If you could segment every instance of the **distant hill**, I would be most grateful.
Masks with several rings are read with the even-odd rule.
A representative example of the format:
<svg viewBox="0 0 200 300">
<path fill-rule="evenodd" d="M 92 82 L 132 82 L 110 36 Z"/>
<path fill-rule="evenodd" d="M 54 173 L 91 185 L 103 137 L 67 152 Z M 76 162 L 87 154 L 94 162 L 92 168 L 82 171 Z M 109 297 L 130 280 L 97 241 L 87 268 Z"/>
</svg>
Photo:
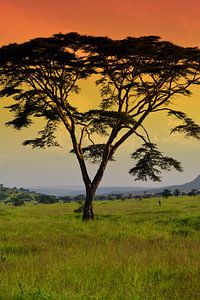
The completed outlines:
<svg viewBox="0 0 200 300">
<path fill-rule="evenodd" d="M 179 189 L 179 190 L 183 192 L 187 192 L 193 189 L 195 189 L 200 190 L 200 175 L 198 175 L 193 181 L 180 185 L 175 185 L 167 187 L 168 188 L 171 190 Z"/>
<path fill-rule="evenodd" d="M 29 188 L 30 191 L 34 191 L 35 192 L 49 195 L 62 196 L 68 195 L 73 196 L 80 194 L 84 194 L 85 192 L 84 188 L 82 187 L 64 187 L 55 186 L 51 187 L 41 187 Z M 140 187 L 100 187 L 97 191 L 97 195 L 115 194 L 134 193 L 142 192 L 142 191 L 146 190 L 146 188 Z"/>
<path fill-rule="evenodd" d="M 144 192 L 145 191 L 152 193 L 158 193 L 163 191 L 163 189 L 169 189 L 173 191 L 178 188 L 181 192 L 188 192 L 193 189 L 195 189 L 200 190 L 200 175 L 193 180 L 193 181 L 183 184 L 179 185 L 167 186 L 159 187 L 161 188 L 137 187 L 101 187 L 97 190 L 97 194 L 99 195 L 114 194 L 126 194 L 124 193 L 140 194 Z M 35 192 L 49 195 L 62 196 L 68 195 L 73 196 L 80 194 L 84 194 L 85 192 L 84 188 L 79 186 L 75 187 L 71 186 L 67 187 L 51 186 L 53 187 L 33 187 L 28 189 L 31 191 L 35 191 Z"/>
</svg>

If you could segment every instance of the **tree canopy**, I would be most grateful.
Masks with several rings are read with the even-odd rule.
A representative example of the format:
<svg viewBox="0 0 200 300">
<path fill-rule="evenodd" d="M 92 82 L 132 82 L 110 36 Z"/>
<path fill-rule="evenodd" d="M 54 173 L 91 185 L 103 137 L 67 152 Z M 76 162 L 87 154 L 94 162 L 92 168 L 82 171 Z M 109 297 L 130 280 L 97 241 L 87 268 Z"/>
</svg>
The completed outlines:
<svg viewBox="0 0 200 300">
<path fill-rule="evenodd" d="M 86 187 L 86 198 L 83 218 L 87 219 L 93 216 L 92 201 L 96 190 L 103 176 L 106 167 L 109 161 L 114 159 L 115 152 L 128 138 L 135 137 L 141 139 L 142 145 L 132 153 L 132 158 L 136 160 L 136 165 L 128 172 L 140 180 L 145 180 L 149 178 L 154 181 L 160 180 L 162 170 L 169 170 L 173 167 L 179 171 L 183 170 L 180 163 L 174 159 L 166 156 L 158 150 L 157 145 L 152 141 L 147 128 L 144 127 L 144 121 L 152 114 L 158 112 L 166 112 L 167 116 L 178 119 L 181 123 L 170 131 L 173 133 L 184 133 L 187 138 L 192 137 L 200 139 L 200 127 L 182 111 L 174 110 L 171 105 L 175 96 L 179 95 L 186 96 L 191 95 L 191 87 L 200 83 L 200 50 L 196 48 L 183 47 L 175 45 L 156 36 L 151 36 L 135 38 L 131 37 L 117 41 L 106 37 L 98 37 L 69 33 L 67 34 L 56 34 L 49 38 L 37 38 L 21 44 L 12 44 L 0 48 L 0 80 L 1 86 L 0 97 L 13 97 L 15 103 L 6 107 L 14 114 L 14 118 L 6 124 L 17 129 L 30 126 L 36 118 L 42 118 L 47 121 L 45 127 L 39 131 L 38 136 L 34 139 L 26 140 L 23 144 L 42 148 L 59 145 L 56 139 L 56 129 L 62 124 L 70 136 L 72 144 L 72 151 L 76 156 L 80 166 L 82 177 Z M 85 111 L 81 111 L 71 103 L 71 94 L 80 92 L 79 83 L 81 79 L 88 79 L 94 77 L 101 94 L 101 101 L 99 107 Z M 98 164 L 95 176 L 92 180 L 88 173 L 86 160 Z M 93 137 L 98 134 L 105 140 L 101 143 L 95 143 Z"/>
</svg>

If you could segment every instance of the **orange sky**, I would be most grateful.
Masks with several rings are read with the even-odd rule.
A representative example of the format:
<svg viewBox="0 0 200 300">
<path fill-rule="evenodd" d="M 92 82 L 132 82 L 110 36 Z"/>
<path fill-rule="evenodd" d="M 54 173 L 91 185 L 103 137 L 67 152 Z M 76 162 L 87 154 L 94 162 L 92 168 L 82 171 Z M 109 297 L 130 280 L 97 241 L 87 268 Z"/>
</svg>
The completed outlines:
<svg viewBox="0 0 200 300">
<path fill-rule="evenodd" d="M 80 33 L 109 36 L 115 38 L 123 38 L 127 36 L 160 35 L 163 39 L 185 46 L 200 46 L 200 0 L 194 0 L 119 0 L 58 0 L 54 1 L 42 0 L 27 1 L 23 0 L 0 0 L 0 45 L 16 42 L 21 42 L 39 36 L 48 36 L 54 33 L 76 31 Z M 7 185 L 27 186 L 42 185 L 62 185 L 73 184 L 78 186 L 81 182 L 79 172 L 75 161 L 70 155 L 66 156 L 66 150 L 32 150 L 21 146 L 21 141 L 29 137 L 30 131 L 15 132 L 12 128 L 5 128 L 4 123 L 8 117 L 8 113 L 1 108 L 7 104 L 5 100 L 0 103 L 0 136 L 2 143 L 0 149 L 0 183 Z M 200 142 L 191 142 L 187 143 L 181 139 L 168 141 L 168 136 L 161 137 L 156 130 L 158 119 L 150 121 L 155 139 L 159 140 L 163 150 L 183 161 L 185 172 L 181 175 L 174 173 L 164 177 L 164 183 L 184 182 L 191 179 L 200 173 L 200 167 L 198 163 L 200 147 Z M 119 152 L 119 161 L 113 164 L 106 174 L 103 185 L 128 185 L 135 184 L 133 180 L 128 174 L 128 169 L 132 166 L 128 157 L 131 147 L 135 147 L 134 143 L 125 145 L 127 146 Z M 200 93 L 196 89 L 194 95 L 188 100 L 183 101 L 183 106 L 195 117 L 195 121 L 200 122 L 200 104 L 199 99 Z M 162 129 L 162 134 L 166 134 L 164 126 L 168 128 L 170 124 L 165 125 L 159 118 Z M 92 97 L 92 90 L 84 94 L 84 98 Z"/>
<path fill-rule="evenodd" d="M 107 35 L 113 37 L 123 37 L 129 35 L 137 36 L 142 35 L 160 35 L 163 39 L 167 39 L 183 45 L 200 45 L 200 36 L 199 32 L 200 26 L 200 17 L 199 19 L 200 4 L 200 0 L 143 0 L 139 1 L 131 0 L 78 0 L 74 1 L 64 0 L 51 1 L 47 0 L 36 0 L 32 1 L 22 0 L 0 0 L 0 11 L 1 16 L 0 21 L 0 44 L 21 41 L 37 36 L 41 36 L 50 35 L 56 32 L 62 32 L 77 31 L 81 33 L 85 33 L 97 35 Z"/>
</svg>

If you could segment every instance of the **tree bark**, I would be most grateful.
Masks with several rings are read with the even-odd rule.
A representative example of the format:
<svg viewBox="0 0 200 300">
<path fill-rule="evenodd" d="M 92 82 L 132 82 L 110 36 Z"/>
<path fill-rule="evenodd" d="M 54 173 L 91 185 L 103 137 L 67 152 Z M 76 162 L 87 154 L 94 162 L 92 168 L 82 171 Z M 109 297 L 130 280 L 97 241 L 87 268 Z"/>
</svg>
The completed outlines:
<svg viewBox="0 0 200 300">
<path fill-rule="evenodd" d="M 93 206 L 93 202 L 95 194 L 95 190 L 94 190 L 91 188 L 87 188 L 86 191 L 86 197 L 84 205 L 83 212 L 82 220 L 85 221 L 93 220 L 94 218 Z"/>
</svg>

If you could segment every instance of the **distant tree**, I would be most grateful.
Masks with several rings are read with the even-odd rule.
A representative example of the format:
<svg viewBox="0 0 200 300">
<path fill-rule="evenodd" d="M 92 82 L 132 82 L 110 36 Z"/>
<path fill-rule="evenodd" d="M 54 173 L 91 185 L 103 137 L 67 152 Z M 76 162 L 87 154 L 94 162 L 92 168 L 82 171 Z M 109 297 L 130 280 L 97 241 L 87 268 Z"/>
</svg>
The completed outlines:
<svg viewBox="0 0 200 300">
<path fill-rule="evenodd" d="M 198 192 L 198 190 L 197 189 L 193 189 L 187 194 L 190 196 L 196 196 Z"/>
<path fill-rule="evenodd" d="M 80 200 L 82 203 L 85 199 L 85 195 L 83 194 L 79 194 L 75 196 L 74 197 L 74 202 L 75 200 L 78 204 Z"/>
<path fill-rule="evenodd" d="M 5 201 L 8 196 L 8 195 L 5 191 L 1 191 L 0 194 L 0 201 L 4 200 Z"/>
<path fill-rule="evenodd" d="M 175 197 L 176 195 L 178 197 L 181 193 L 179 189 L 175 189 L 173 193 Z"/>
<path fill-rule="evenodd" d="M 11 195 L 6 201 L 6 203 L 10 203 L 14 205 L 15 206 L 23 206 L 25 203 L 24 199 L 20 199 L 19 197 L 16 196 L 18 195 L 14 196 L 16 195 Z"/>
<path fill-rule="evenodd" d="M 172 196 L 172 192 L 168 189 L 164 189 L 162 193 L 163 198 L 167 198 L 166 199 L 170 196 Z"/>
<path fill-rule="evenodd" d="M 132 153 L 132 158 L 136 160 L 136 165 L 128 172 L 138 180 L 147 180 L 160 181 L 162 170 L 170 170 L 173 166 L 177 171 L 182 171 L 180 163 L 174 159 L 165 155 L 158 150 L 157 146 L 151 139 L 145 124 L 146 119 L 151 115 L 162 112 L 183 122 L 170 132 L 183 132 L 186 136 L 200 138 L 200 127 L 183 112 L 175 110 L 170 104 L 176 95 L 187 96 L 191 94 L 190 86 L 200 83 L 200 50 L 196 48 L 184 48 L 165 41 L 161 41 L 159 37 L 153 36 L 135 38 L 129 37 L 122 40 L 112 40 L 104 37 L 82 36 L 76 33 L 57 34 L 49 38 L 37 38 L 22 44 L 12 44 L 0 48 L 0 82 L 1 86 L 0 97 L 13 97 L 14 103 L 7 107 L 14 115 L 14 119 L 8 122 L 7 125 L 19 129 L 30 126 L 37 118 L 42 118 L 46 123 L 45 127 L 38 132 L 38 138 L 27 140 L 22 144 L 42 148 L 60 145 L 55 139 L 56 129 L 62 125 L 72 142 L 72 152 L 76 155 L 80 168 L 86 191 L 86 197 L 83 212 L 83 220 L 93 219 L 93 209 L 92 204 L 97 189 L 101 181 L 109 161 L 114 160 L 114 155 L 120 146 L 132 137 L 142 140 L 142 146 Z M 98 108 L 82 111 L 76 107 L 71 100 L 72 93 L 78 93 L 80 80 L 92 77 L 96 79 L 101 92 L 102 100 Z M 98 165 L 94 179 L 90 178 L 87 167 L 87 160 Z M 101 138 L 101 142 L 95 142 L 98 134 Z"/>
<path fill-rule="evenodd" d="M 51 195 L 37 194 L 35 197 L 36 201 L 38 201 L 38 203 L 49 204 L 53 204 L 58 202 L 59 201 L 56 196 Z"/>
<path fill-rule="evenodd" d="M 136 195 L 135 194 L 134 199 L 138 201 L 142 201 L 143 197 L 142 195 Z"/>
<path fill-rule="evenodd" d="M 69 202 L 73 201 L 73 197 L 71 196 L 60 196 L 59 199 L 64 202 Z"/>
</svg>

